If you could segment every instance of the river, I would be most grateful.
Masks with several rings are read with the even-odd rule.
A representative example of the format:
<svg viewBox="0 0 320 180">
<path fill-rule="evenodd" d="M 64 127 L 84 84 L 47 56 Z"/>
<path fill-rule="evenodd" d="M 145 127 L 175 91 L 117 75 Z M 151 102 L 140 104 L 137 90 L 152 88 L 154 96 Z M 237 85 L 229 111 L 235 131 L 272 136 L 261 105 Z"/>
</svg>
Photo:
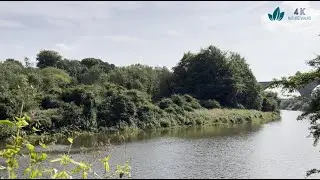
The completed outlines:
<svg viewBox="0 0 320 180">
<path fill-rule="evenodd" d="M 230 128 L 215 128 L 211 127 L 201 128 L 190 128 L 186 130 L 172 131 L 156 135 L 138 138 L 123 144 L 115 145 L 111 153 L 111 164 L 118 162 L 124 162 L 127 158 L 131 158 L 132 178 L 304 178 L 307 170 L 314 168 L 320 168 L 320 164 L 319 159 L 320 155 L 319 148 L 314 147 L 312 138 L 306 138 L 309 132 L 308 127 L 308 122 L 304 121 L 297 121 L 296 119 L 300 112 L 283 110 L 281 113 L 281 120 L 262 125 L 254 125 L 241 126 Z M 94 168 L 99 171 L 103 171 L 96 157 L 98 153 L 94 153 L 82 154 L 76 153 L 71 155 L 77 160 L 82 159 L 94 162 Z M 92 136 L 91 139 L 78 139 L 76 146 L 82 143 L 85 145 L 93 141 Z M 101 151 L 103 155 L 109 152 L 102 148 Z M 317 175 L 312 178 L 320 178 Z"/>
</svg>

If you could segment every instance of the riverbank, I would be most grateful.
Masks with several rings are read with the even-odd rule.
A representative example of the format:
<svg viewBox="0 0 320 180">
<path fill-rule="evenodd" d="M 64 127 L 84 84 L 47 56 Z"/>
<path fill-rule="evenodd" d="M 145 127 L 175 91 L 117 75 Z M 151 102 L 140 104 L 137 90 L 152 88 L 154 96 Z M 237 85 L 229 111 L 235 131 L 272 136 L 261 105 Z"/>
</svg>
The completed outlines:
<svg viewBox="0 0 320 180">
<path fill-rule="evenodd" d="M 35 142 L 41 139 L 46 142 L 55 142 L 59 144 L 68 144 L 66 137 L 73 137 L 77 139 L 76 137 L 83 136 L 92 136 L 98 134 L 103 134 L 108 136 L 108 143 L 117 143 L 125 141 L 129 138 L 137 136 L 142 133 L 155 131 L 159 132 L 168 130 L 182 128 L 180 129 L 196 126 L 214 126 L 221 127 L 230 126 L 238 124 L 261 124 L 273 121 L 280 120 L 280 113 L 272 112 L 263 112 L 254 110 L 226 109 L 201 109 L 190 112 L 186 112 L 184 116 L 180 116 L 179 118 L 173 119 L 173 117 L 166 119 L 160 119 L 157 125 L 151 126 L 155 128 L 142 129 L 137 127 L 124 127 L 120 130 L 117 130 L 105 128 L 94 131 L 70 131 L 66 130 L 58 132 L 52 134 L 32 135 L 28 136 L 28 139 Z"/>
<path fill-rule="evenodd" d="M 310 102 L 311 101 L 307 98 L 306 98 L 299 96 L 300 97 L 296 97 L 288 99 L 282 99 L 280 105 L 280 109 L 285 110 L 299 111 L 303 111 L 307 110 L 308 106 Z"/>
</svg>

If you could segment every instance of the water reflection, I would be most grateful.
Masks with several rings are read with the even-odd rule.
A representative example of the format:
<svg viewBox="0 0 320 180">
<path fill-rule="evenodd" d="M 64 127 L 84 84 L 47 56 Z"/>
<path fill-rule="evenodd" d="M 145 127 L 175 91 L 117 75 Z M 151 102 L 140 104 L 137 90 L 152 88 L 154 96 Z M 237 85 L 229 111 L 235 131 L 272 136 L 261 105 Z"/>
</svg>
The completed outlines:
<svg viewBox="0 0 320 180">
<path fill-rule="evenodd" d="M 191 139 L 208 138 L 215 136 L 236 136 L 249 133 L 257 132 L 262 126 L 258 124 L 253 125 L 251 124 L 243 124 L 239 125 L 236 125 L 228 127 L 204 126 L 200 126 L 173 129 L 155 130 L 144 132 L 140 132 L 136 134 L 123 134 L 119 136 L 112 135 L 108 134 L 91 134 L 81 135 L 74 139 L 74 148 L 85 147 L 87 148 L 95 146 L 103 145 L 107 143 L 113 143 L 117 144 L 128 143 L 132 143 L 138 141 L 143 141 L 153 139 L 158 139 L 164 137 L 171 137 Z M 60 140 L 59 143 L 60 144 L 68 145 L 68 142 L 64 140 Z"/>
<path fill-rule="evenodd" d="M 134 178 L 304 178 L 306 171 L 312 168 L 320 167 L 319 159 L 320 155 L 317 148 L 312 146 L 312 139 L 307 139 L 308 131 L 308 122 L 296 121 L 296 117 L 301 113 L 290 111 L 282 111 L 282 120 L 262 125 L 241 125 L 230 127 L 221 128 L 217 127 L 195 127 L 140 133 L 134 136 L 126 136 L 125 143 L 121 143 L 120 138 L 112 140 L 117 143 L 113 146 L 100 145 L 109 141 L 112 137 L 106 134 L 83 135 L 76 138 L 74 142 L 75 144 L 74 151 L 72 155 L 76 160 L 84 160 L 94 163 L 95 170 L 102 174 L 103 170 L 97 159 L 111 153 L 111 164 L 122 163 L 131 158 L 132 174 Z M 96 150 L 100 150 L 101 154 L 94 152 L 90 152 L 87 154 L 80 154 L 80 148 L 82 146 Z M 67 146 L 62 143 L 53 147 L 56 153 L 60 153 L 66 150 Z M 96 148 L 92 146 L 99 144 Z M 58 154 L 51 154 L 55 156 Z M 313 176 L 316 178 L 320 176 Z"/>
</svg>

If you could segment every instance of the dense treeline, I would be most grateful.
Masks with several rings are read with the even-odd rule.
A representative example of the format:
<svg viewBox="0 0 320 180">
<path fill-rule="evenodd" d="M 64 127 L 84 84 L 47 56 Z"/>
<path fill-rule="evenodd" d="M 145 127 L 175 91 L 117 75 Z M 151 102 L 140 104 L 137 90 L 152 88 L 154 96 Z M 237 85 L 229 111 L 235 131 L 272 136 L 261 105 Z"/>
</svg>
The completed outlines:
<svg viewBox="0 0 320 180">
<path fill-rule="evenodd" d="M 297 111 L 306 111 L 310 102 L 310 99 L 299 96 L 297 97 L 296 97 L 288 99 L 282 99 L 280 105 L 280 109 L 290 110 Z"/>
<path fill-rule="evenodd" d="M 37 55 L 37 67 L 32 67 L 26 57 L 24 65 L 15 59 L 8 59 L 0 63 L 0 119 L 9 119 L 22 113 L 28 113 L 35 120 L 36 126 L 41 123 L 41 130 L 50 132 L 62 129 L 91 130 L 102 128 L 114 128 L 137 127 L 142 129 L 156 127 L 166 127 L 184 124 L 196 124 L 192 119 L 188 119 L 186 114 L 199 109 L 224 108 L 252 109 L 264 111 L 279 111 L 279 102 L 275 94 L 269 93 L 264 93 L 256 80 L 244 58 L 235 53 L 226 53 L 211 45 L 197 53 L 187 52 L 172 71 L 164 67 L 154 67 L 138 64 L 122 67 L 117 67 L 100 59 L 92 58 L 86 58 L 79 61 L 66 59 L 57 52 L 50 50 L 42 50 Z"/>
</svg>

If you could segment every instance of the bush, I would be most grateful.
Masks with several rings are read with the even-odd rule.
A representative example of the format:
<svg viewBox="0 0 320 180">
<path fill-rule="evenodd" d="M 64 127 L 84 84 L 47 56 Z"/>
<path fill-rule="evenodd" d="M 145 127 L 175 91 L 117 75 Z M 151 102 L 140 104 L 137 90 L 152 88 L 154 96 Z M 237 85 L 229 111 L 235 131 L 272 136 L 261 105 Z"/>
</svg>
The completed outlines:
<svg viewBox="0 0 320 180">
<path fill-rule="evenodd" d="M 56 97 L 52 95 L 49 95 L 45 96 L 41 102 L 41 107 L 45 109 L 59 108 L 61 106 L 62 102 Z"/>
<path fill-rule="evenodd" d="M 172 100 L 168 98 L 166 98 L 162 99 L 159 103 L 159 106 L 161 109 L 165 109 L 171 107 L 169 106 L 173 106 L 173 104 L 174 104 Z"/>
<path fill-rule="evenodd" d="M 86 129 L 87 122 L 86 124 L 85 119 L 82 115 L 83 108 L 82 108 L 78 106 L 74 103 L 73 102 L 71 103 L 66 103 L 61 106 L 62 107 L 58 109 L 58 114 L 61 115 L 60 118 L 57 118 L 53 120 L 54 127 L 58 128 L 67 127 L 73 129 L 78 129 L 78 128 L 82 129 Z"/>
<path fill-rule="evenodd" d="M 178 95 L 172 95 L 171 98 L 172 102 L 181 107 L 185 106 L 186 102 L 184 98 L 182 96 Z"/>
<path fill-rule="evenodd" d="M 201 101 L 202 108 L 203 107 L 204 107 L 208 109 L 219 108 L 221 108 L 221 106 L 219 102 L 218 101 L 209 99 L 210 100 L 205 100 Z"/>
<path fill-rule="evenodd" d="M 160 119 L 160 126 L 166 128 L 166 127 L 170 127 L 170 122 L 169 121 L 164 119 Z"/>
<path fill-rule="evenodd" d="M 32 114 L 30 114 L 33 120 L 31 124 L 32 125 L 43 131 L 48 131 L 52 129 L 52 120 L 56 118 L 58 115 L 58 109 L 48 109 L 46 110 L 35 110 L 30 113 Z"/>
<path fill-rule="evenodd" d="M 273 111 L 278 112 L 279 110 L 280 101 L 279 100 L 277 97 L 277 94 L 271 93 L 266 93 L 264 96 L 262 104 L 262 108 L 261 110 L 265 112 L 269 112 Z"/>
</svg>

